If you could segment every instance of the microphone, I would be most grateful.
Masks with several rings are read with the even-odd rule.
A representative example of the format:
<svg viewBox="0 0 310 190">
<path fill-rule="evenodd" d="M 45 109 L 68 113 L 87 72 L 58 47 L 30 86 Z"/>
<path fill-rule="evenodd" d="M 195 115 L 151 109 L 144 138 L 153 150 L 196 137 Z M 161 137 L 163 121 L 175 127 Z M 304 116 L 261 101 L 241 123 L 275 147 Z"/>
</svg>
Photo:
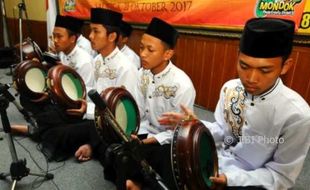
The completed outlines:
<svg viewBox="0 0 310 190">
<path fill-rule="evenodd" d="M 96 107 L 98 107 L 99 110 L 103 111 L 103 116 L 105 119 L 112 127 L 122 139 L 122 140 L 126 142 L 130 142 L 130 139 L 124 132 L 115 119 L 114 115 L 111 112 L 107 106 L 105 101 L 103 100 L 95 89 L 93 89 L 88 92 L 88 95 L 91 100 L 92 100 Z"/>
<path fill-rule="evenodd" d="M 88 94 L 89 97 L 97 107 L 101 110 L 105 110 L 106 108 L 106 103 L 101 98 L 97 91 L 94 89 L 93 89 L 89 91 Z"/>
</svg>

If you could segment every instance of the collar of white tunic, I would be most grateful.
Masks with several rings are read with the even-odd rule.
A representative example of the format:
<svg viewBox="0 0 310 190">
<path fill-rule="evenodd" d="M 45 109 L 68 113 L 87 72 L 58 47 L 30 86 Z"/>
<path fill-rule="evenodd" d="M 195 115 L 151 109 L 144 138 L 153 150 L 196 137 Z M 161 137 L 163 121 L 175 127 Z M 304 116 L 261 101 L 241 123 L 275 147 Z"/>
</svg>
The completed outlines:
<svg viewBox="0 0 310 190">
<path fill-rule="evenodd" d="M 125 44 L 120 51 L 123 52 L 125 52 L 129 47 Z"/>
<path fill-rule="evenodd" d="M 65 54 L 64 52 L 60 52 L 59 55 L 60 60 L 61 58 L 62 63 L 66 65 L 71 64 L 75 64 L 72 61 L 72 60 L 76 55 L 76 54 L 78 50 L 80 48 L 76 45 L 73 49 L 69 54 Z"/>
<path fill-rule="evenodd" d="M 76 51 L 77 53 L 77 49 L 79 48 L 76 44 L 72 51 L 68 54 L 63 53 L 65 52 L 60 52 L 60 56 L 62 56 L 66 59 L 70 59 L 71 60 L 73 56 L 74 58 Z"/>
<path fill-rule="evenodd" d="M 118 47 L 115 47 L 115 48 L 109 55 L 105 57 L 101 55 L 102 61 L 103 59 L 103 64 L 105 64 L 109 63 L 109 61 L 113 59 L 120 51 Z"/>
<path fill-rule="evenodd" d="M 251 95 L 253 94 L 247 93 L 245 90 L 245 95 L 247 99 L 249 99 L 253 101 L 255 100 L 259 100 L 263 101 L 268 99 L 274 96 L 280 92 L 283 86 L 284 86 L 282 80 L 279 78 L 278 78 L 272 88 L 269 89 L 269 90 L 262 94 L 257 96 Z"/>
<path fill-rule="evenodd" d="M 169 60 L 169 62 L 165 69 L 159 73 L 154 75 L 153 75 L 151 71 L 149 69 L 149 75 L 151 75 L 155 81 L 160 80 L 169 74 L 171 70 L 174 66 L 172 62 Z"/>
<path fill-rule="evenodd" d="M 86 39 L 87 40 L 81 33 L 78 38 L 76 43 L 78 43 L 76 44 L 80 43 Z"/>
</svg>

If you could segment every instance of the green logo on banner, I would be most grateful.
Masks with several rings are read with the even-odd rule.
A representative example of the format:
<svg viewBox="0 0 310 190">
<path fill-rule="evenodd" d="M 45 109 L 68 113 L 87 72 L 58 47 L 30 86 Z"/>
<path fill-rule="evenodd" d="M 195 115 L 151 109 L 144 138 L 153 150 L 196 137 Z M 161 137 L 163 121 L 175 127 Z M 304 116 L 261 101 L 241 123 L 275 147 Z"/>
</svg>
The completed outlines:
<svg viewBox="0 0 310 190">
<path fill-rule="evenodd" d="M 64 6 L 64 11 L 67 12 L 71 12 L 76 10 L 76 4 L 75 0 L 66 0 Z"/>
<path fill-rule="evenodd" d="M 295 5 L 301 2 L 303 0 L 258 0 L 257 3 L 255 10 L 256 17 L 264 17 L 268 15 L 293 15 L 294 13 L 294 9 Z"/>
</svg>

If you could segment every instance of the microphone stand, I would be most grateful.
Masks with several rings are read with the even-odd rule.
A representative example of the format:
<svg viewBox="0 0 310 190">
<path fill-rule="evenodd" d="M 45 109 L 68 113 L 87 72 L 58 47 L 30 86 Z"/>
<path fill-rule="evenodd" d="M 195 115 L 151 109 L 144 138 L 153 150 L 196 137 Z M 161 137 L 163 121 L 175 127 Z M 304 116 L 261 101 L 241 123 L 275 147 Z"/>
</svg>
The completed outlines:
<svg viewBox="0 0 310 190">
<path fill-rule="evenodd" d="M 18 4 L 19 12 L 19 35 L 20 51 L 20 62 L 23 62 L 23 54 L 22 49 L 23 35 L 22 25 L 23 15 L 23 11 L 25 15 L 26 24 L 27 24 L 28 35 L 31 36 L 31 32 L 30 28 L 29 23 L 28 15 L 26 7 L 25 0 L 22 0 L 22 2 Z"/>
<path fill-rule="evenodd" d="M 3 33 L 3 37 L 4 47 L 11 47 L 11 36 L 8 30 L 8 26 L 6 14 L 5 4 L 4 0 L 0 0 L 1 15 L 2 19 Z M 6 72 L 7 75 L 12 75 L 12 67 L 10 64 L 10 70 L 7 74 Z"/>
<path fill-rule="evenodd" d="M 0 173 L 0 179 L 6 179 L 7 176 L 11 176 L 12 180 L 13 180 L 11 188 L 11 190 L 14 190 L 16 185 L 17 181 L 21 180 L 24 177 L 30 175 L 41 177 L 43 177 L 48 180 L 53 179 L 54 175 L 46 172 L 44 173 L 31 173 L 29 168 L 26 167 L 26 159 L 18 159 L 12 135 L 11 134 L 11 128 L 9 120 L 7 114 L 6 110 L 9 106 L 9 100 L 3 95 L 3 91 L 4 93 L 8 93 L 6 89 L 2 87 L 1 89 L 0 87 L 0 110 L 1 118 L 3 129 L 7 136 L 8 142 L 9 147 L 12 159 L 12 162 L 10 168 L 10 173 Z"/>
<path fill-rule="evenodd" d="M 7 23 L 6 12 L 5 8 L 5 4 L 4 0 L 0 0 L 0 4 L 1 12 L 2 19 L 3 33 L 4 47 L 9 47 L 11 46 L 10 41 L 10 36 L 8 30 Z"/>
<path fill-rule="evenodd" d="M 162 189 L 163 190 L 168 190 L 162 179 L 158 173 L 149 165 L 145 159 L 141 157 L 138 146 L 142 143 L 140 141 L 138 138 L 138 144 L 133 141 L 132 139 L 127 136 L 119 125 L 115 118 L 108 107 L 107 107 L 105 102 L 101 98 L 97 91 L 93 89 L 88 92 L 88 95 L 97 107 L 98 106 L 99 110 L 103 111 L 103 116 L 105 121 L 106 121 L 112 126 L 115 131 L 127 146 L 129 149 L 132 158 L 139 163 L 142 168 L 142 174 L 145 176 L 153 178 L 157 184 L 158 188 Z"/>
<path fill-rule="evenodd" d="M 4 94 L 3 95 L 8 101 L 13 103 L 20 113 L 23 115 L 25 120 L 33 126 L 33 127 L 38 128 L 37 122 L 36 121 L 33 117 L 31 113 L 27 111 L 18 103 L 14 97 L 8 90 L 11 87 L 7 84 L 4 84 L 0 83 L 0 94 Z"/>
<path fill-rule="evenodd" d="M 22 45 L 23 39 L 22 27 L 23 11 L 27 10 L 25 9 L 25 5 L 24 3 L 20 3 L 18 4 L 19 12 L 19 36 L 20 52 L 20 63 L 24 62 L 23 61 L 23 51 L 22 53 L 23 49 Z"/>
<path fill-rule="evenodd" d="M 22 31 L 23 33 L 22 27 L 23 11 L 25 11 L 25 13 L 27 21 L 28 23 L 28 15 L 26 11 L 26 7 L 24 1 L 24 0 L 23 1 L 23 2 L 18 4 L 19 12 L 19 16 L 18 20 L 19 26 L 18 24 L 19 31 L 19 35 L 20 55 L 19 54 L 20 58 L 20 63 L 24 62 L 23 61 L 23 49 L 22 45 L 23 41 L 23 35 Z M 11 65 L 10 67 L 10 72 L 6 74 L 8 75 L 12 75 L 13 73 L 12 69 L 13 69 Z M 29 31 L 29 26 L 28 29 Z"/>
</svg>

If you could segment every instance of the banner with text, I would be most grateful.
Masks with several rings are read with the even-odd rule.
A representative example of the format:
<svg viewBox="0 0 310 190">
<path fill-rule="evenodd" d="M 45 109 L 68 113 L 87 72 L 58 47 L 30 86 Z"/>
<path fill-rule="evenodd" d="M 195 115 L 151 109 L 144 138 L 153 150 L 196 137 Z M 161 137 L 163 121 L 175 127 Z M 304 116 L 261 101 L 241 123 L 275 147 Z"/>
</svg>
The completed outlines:
<svg viewBox="0 0 310 190">
<path fill-rule="evenodd" d="M 310 32 L 310 1 L 308 1 L 310 0 L 306 1 L 306 4 L 301 18 L 300 21 L 298 32 L 302 34 L 308 34 L 309 36 Z"/>
<path fill-rule="evenodd" d="M 310 34 L 310 1 L 302 0 L 224 0 L 167 0 L 125 0 L 121 1 L 117 0 L 58 0 L 60 14 L 65 15 L 75 16 L 80 18 L 89 19 L 90 15 L 90 8 L 96 7 L 107 8 L 123 13 L 124 17 L 124 20 L 134 23 L 148 23 L 155 16 L 175 25 L 181 26 L 198 27 L 231 28 L 241 28 L 248 19 L 254 17 L 273 17 L 290 19 L 295 21 L 299 32 L 306 34 Z"/>
</svg>

